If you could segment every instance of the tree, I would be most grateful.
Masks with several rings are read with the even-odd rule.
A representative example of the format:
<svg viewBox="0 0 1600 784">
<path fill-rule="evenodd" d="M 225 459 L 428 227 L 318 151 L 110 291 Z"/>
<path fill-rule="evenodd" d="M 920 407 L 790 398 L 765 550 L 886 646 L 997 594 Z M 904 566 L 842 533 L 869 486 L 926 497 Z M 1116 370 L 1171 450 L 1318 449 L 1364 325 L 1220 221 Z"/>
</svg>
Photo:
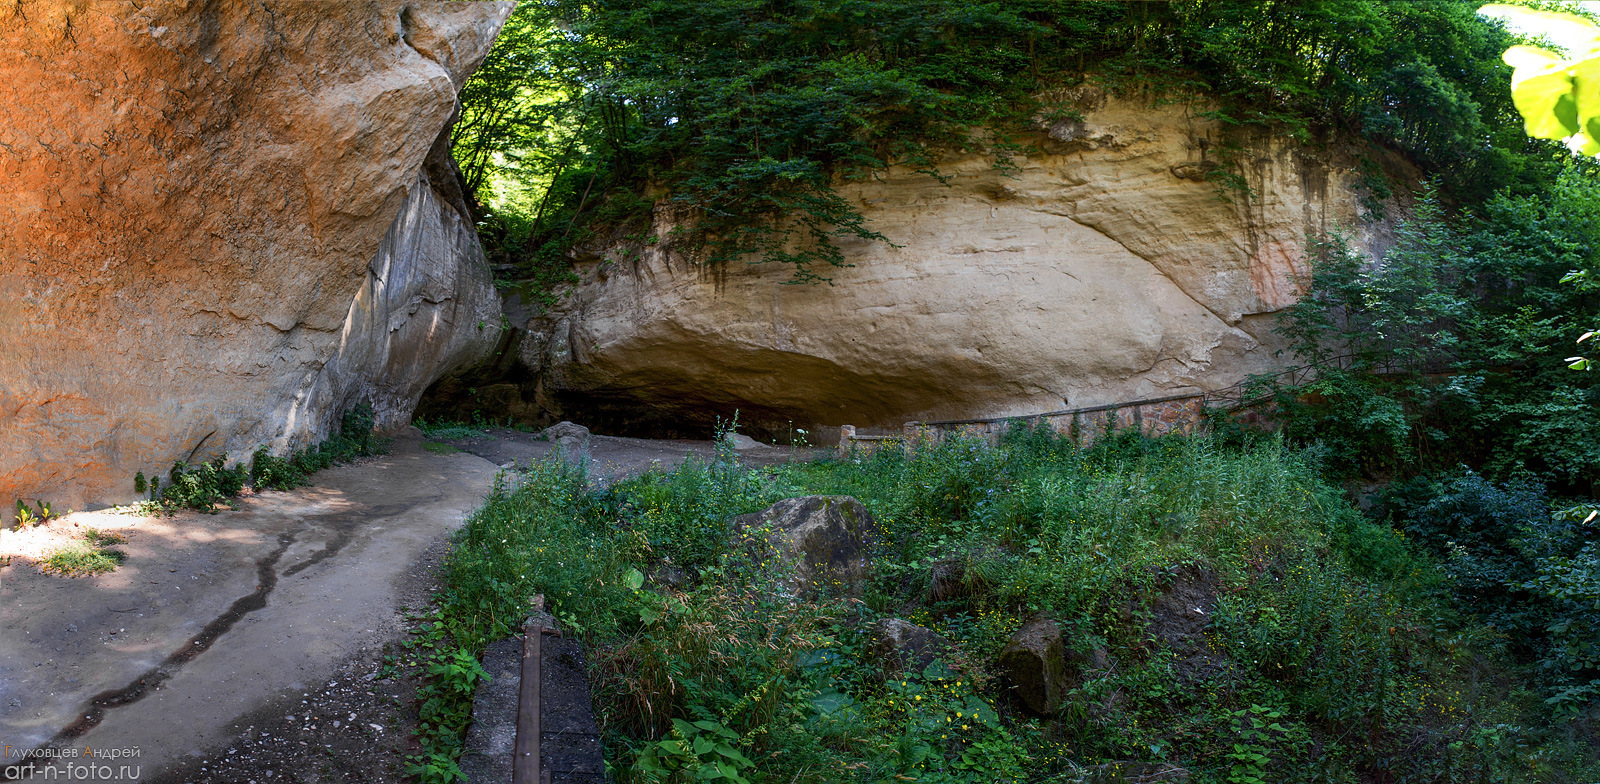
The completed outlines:
<svg viewBox="0 0 1600 784">
<path fill-rule="evenodd" d="M 1567 56 L 1541 47 L 1521 45 L 1506 49 L 1502 60 L 1515 69 L 1512 78 L 1512 97 L 1530 137 L 1563 141 L 1576 153 L 1600 157 L 1600 27 L 1577 15 L 1493 3 L 1483 7 L 1480 12 L 1529 29 L 1543 30 L 1567 49 Z M 1593 291 L 1597 286 L 1588 269 L 1570 271 L 1562 280 Z M 1573 370 L 1587 370 L 1600 361 L 1578 355 L 1567 359 Z M 1592 328 L 1576 340 L 1580 345 L 1600 331 Z"/>
</svg>

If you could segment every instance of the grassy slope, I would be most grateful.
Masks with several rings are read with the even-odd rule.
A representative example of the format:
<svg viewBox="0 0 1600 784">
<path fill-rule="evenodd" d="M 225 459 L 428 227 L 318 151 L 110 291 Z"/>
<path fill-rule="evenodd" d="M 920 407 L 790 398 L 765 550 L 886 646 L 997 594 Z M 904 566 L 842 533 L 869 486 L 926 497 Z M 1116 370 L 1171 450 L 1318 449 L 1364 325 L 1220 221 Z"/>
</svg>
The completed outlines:
<svg viewBox="0 0 1600 784">
<path fill-rule="evenodd" d="M 998 449 L 956 440 L 915 455 L 748 471 L 726 456 L 587 493 L 577 470 L 547 464 L 496 490 L 455 541 L 437 619 L 426 630 L 436 681 L 423 710 L 434 731 L 417 771 L 425 779 L 446 779 L 474 676 L 469 654 L 518 623 L 536 592 L 592 647 L 598 706 L 619 781 L 690 781 L 701 775 L 735 781 L 1074 781 L 1087 766 L 1114 759 L 1167 760 L 1191 769 L 1197 781 L 1279 780 L 1290 769 L 1297 781 L 1579 781 L 1595 776 L 1595 759 L 1572 740 L 1574 725 L 1549 726 L 1538 698 L 1504 665 L 1492 630 L 1451 612 L 1437 568 L 1396 532 L 1362 519 L 1302 456 L 1270 441 L 1239 451 L 1202 439 L 1116 437 L 1086 452 L 1046 434 L 1017 433 Z M 813 493 L 850 493 L 868 505 L 881 528 L 873 581 L 863 601 L 790 602 L 775 591 L 778 570 L 757 546 L 730 541 L 726 519 L 786 497 Z M 991 662 L 1013 632 L 1038 614 L 1060 621 L 1076 660 L 1073 692 L 1057 718 L 1031 718 L 1014 706 Z M 956 652 L 927 673 L 888 678 L 867 651 L 866 622 L 893 614 L 932 627 L 956 642 Z M 1190 642 L 1169 633 L 1176 599 L 1209 606 L 1210 625 Z M 954 596 L 933 604 L 926 599 L 934 568 L 966 574 Z"/>
</svg>

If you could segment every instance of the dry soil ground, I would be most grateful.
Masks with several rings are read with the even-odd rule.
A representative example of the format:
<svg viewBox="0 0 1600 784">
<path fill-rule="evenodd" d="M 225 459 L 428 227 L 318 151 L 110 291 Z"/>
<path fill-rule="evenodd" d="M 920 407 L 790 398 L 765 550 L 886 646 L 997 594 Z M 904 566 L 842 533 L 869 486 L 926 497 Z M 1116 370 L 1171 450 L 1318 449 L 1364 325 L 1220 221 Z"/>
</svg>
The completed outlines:
<svg viewBox="0 0 1600 784">
<path fill-rule="evenodd" d="M 396 782 L 411 741 L 414 683 L 395 675 L 385 659 L 407 638 L 408 615 L 425 607 L 449 535 L 480 501 L 500 467 L 544 457 L 554 446 L 518 431 L 491 429 L 481 437 L 426 443 L 416 433 L 396 439 L 390 455 L 318 473 L 311 488 L 242 497 L 238 511 L 153 518 L 108 512 L 78 513 L 39 529 L 5 533 L 0 559 L 10 556 L 0 587 L 0 748 L 6 756 L 0 780 L 196 782 Z M 42 574 L 36 559 L 87 526 L 122 533 L 127 560 L 112 574 L 74 579 Z M 710 443 L 595 437 L 590 444 L 591 473 L 601 481 L 712 452 Z M 773 463 L 799 456 L 787 449 L 761 448 L 742 454 L 749 463 Z M 74 756 L 24 761 L 18 755 L 39 749 Z"/>
</svg>

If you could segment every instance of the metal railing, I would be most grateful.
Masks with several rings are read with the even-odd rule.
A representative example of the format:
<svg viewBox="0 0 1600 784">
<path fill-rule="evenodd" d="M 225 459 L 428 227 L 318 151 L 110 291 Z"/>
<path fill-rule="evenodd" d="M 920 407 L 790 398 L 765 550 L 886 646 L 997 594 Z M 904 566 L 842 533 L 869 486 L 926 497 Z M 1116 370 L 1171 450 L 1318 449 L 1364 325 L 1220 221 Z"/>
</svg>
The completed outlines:
<svg viewBox="0 0 1600 784">
<path fill-rule="evenodd" d="M 1271 388 L 1302 385 L 1316 378 L 1319 372 L 1331 369 L 1348 370 L 1356 366 L 1356 356 L 1342 355 L 1314 363 L 1291 367 L 1273 374 L 1252 376 L 1222 389 L 1028 414 L 981 418 L 907 422 L 899 435 L 857 435 L 855 426 L 842 425 L 839 449 L 842 456 L 921 439 L 938 439 L 949 432 L 960 432 L 970 435 L 995 436 L 1015 423 L 1024 422 L 1036 426 L 1049 423 L 1060 432 L 1078 434 L 1113 427 L 1136 427 L 1150 436 L 1174 432 L 1192 433 L 1201 426 L 1208 411 L 1236 411 L 1250 408 L 1271 401 Z M 1407 370 L 1396 362 L 1369 369 L 1375 374 L 1388 374 Z M 1063 419 L 1070 424 L 1066 429 L 1059 426 Z M 1086 437 L 1097 437 L 1091 432 Z"/>
</svg>

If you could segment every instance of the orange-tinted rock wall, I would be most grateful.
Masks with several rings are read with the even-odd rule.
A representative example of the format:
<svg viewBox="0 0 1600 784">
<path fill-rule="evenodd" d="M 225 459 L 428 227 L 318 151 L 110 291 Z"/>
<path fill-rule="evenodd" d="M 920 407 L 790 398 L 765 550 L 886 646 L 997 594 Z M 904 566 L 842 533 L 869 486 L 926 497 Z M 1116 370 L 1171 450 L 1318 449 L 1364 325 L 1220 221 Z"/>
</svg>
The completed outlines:
<svg viewBox="0 0 1600 784">
<path fill-rule="evenodd" d="M 487 51 L 511 7 L 510 3 L 293 2 L 0 2 L 0 507 L 19 497 L 65 506 L 132 499 L 134 471 L 161 471 L 175 461 L 244 456 L 262 444 L 280 449 L 325 438 L 344 407 L 372 401 L 384 425 L 402 424 L 423 387 L 440 373 L 477 359 L 498 339 L 499 310 L 469 219 L 434 187 L 449 170 L 423 164 L 454 115 L 457 90 Z"/>
</svg>

